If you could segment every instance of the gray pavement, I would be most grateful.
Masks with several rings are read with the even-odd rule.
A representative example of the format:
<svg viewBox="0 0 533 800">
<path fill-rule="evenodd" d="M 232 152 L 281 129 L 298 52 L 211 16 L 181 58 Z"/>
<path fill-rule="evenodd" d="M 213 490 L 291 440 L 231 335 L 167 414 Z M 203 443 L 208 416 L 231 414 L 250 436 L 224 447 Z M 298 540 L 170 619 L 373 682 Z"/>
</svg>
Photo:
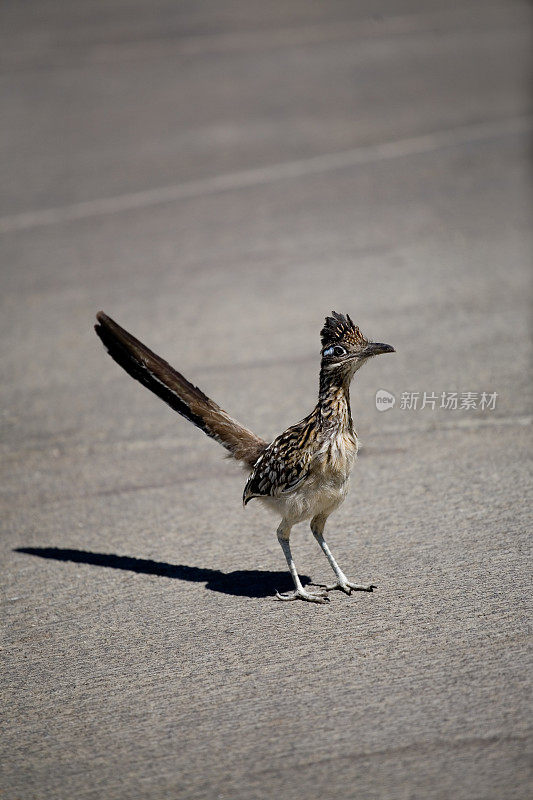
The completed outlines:
<svg viewBox="0 0 533 800">
<path fill-rule="evenodd" d="M 2 94 L 0 244 L 2 256 L 2 496 L 3 722 L 0 789 L 8 800 L 204 798 L 314 800 L 327 798 L 498 800 L 531 796 L 528 635 L 531 417 L 530 345 L 531 183 L 530 7 L 524 2 L 404 0 L 167 3 L 124 0 L 51 2 L 4 2 L 0 57 Z M 328 524 L 331 547 L 349 576 L 379 585 L 373 595 L 334 596 L 328 607 L 274 601 L 273 592 L 289 586 L 273 518 L 257 505 L 240 507 L 244 476 L 214 444 L 126 376 L 105 354 L 92 329 L 94 312 L 101 307 L 184 372 L 238 419 L 268 439 L 307 413 L 315 402 L 320 326 L 331 309 L 349 312 L 369 336 L 395 344 L 398 354 L 369 363 L 353 382 L 353 412 L 363 445 L 349 498 Z M 329 579 L 327 563 L 303 524 L 293 534 L 296 563 L 306 579 Z M 477 392 L 476 409 L 440 409 L 441 392 Z M 436 409 L 402 409 L 403 392 L 436 393 Z M 373 399 L 379 387 L 396 394 L 396 407 L 380 414 Z M 479 408 L 481 392 L 497 393 L 495 409 Z"/>
</svg>

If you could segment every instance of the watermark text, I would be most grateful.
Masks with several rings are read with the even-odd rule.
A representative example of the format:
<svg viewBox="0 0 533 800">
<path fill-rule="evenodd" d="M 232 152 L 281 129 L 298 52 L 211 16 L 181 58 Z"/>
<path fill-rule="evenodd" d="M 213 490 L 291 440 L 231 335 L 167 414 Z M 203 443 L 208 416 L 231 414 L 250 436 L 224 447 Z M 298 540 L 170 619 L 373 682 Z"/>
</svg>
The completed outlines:
<svg viewBox="0 0 533 800">
<path fill-rule="evenodd" d="M 414 411 L 428 408 L 434 411 L 438 409 L 468 411 L 495 411 L 498 392 L 477 391 L 449 392 L 403 391 L 400 395 L 398 406 L 399 410 L 409 410 Z M 396 403 L 396 395 L 384 389 L 380 389 L 376 392 L 375 399 L 376 408 L 380 411 L 386 411 L 392 409 Z"/>
</svg>

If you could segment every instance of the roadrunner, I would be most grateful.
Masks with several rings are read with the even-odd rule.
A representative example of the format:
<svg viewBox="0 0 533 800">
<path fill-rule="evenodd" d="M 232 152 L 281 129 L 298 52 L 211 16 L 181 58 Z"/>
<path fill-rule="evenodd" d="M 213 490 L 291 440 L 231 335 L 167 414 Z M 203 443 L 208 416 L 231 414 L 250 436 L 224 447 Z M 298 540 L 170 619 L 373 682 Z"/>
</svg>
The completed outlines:
<svg viewBox="0 0 533 800">
<path fill-rule="evenodd" d="M 354 590 L 372 592 L 374 584 L 359 584 L 349 581 L 335 560 L 324 538 L 324 529 L 327 518 L 346 498 L 350 473 L 358 451 L 358 442 L 351 415 L 349 389 L 354 374 L 370 357 L 395 351 L 391 345 L 369 342 L 349 317 L 335 312 L 327 318 L 321 333 L 322 346 L 318 403 L 310 414 L 268 443 L 238 423 L 188 380 L 105 314 L 99 311 L 95 329 L 110 355 L 125 371 L 228 450 L 230 456 L 241 462 L 249 474 L 243 495 L 244 507 L 251 499 L 258 498 L 281 517 L 277 535 L 295 585 L 295 591 L 275 594 L 279 600 L 303 600 L 318 603 L 328 603 L 328 592 L 337 588 L 349 595 Z M 317 586 L 318 591 L 308 591 L 301 583 L 291 552 L 289 540 L 293 525 L 308 519 L 314 536 L 335 573 L 336 581 L 330 585 Z"/>
</svg>

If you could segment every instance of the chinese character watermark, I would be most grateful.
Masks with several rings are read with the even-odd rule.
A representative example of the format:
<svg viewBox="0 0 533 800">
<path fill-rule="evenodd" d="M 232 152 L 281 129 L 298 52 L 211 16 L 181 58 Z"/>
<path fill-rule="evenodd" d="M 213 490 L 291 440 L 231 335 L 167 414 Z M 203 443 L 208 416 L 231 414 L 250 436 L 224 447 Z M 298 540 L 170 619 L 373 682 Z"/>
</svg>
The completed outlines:
<svg viewBox="0 0 533 800">
<path fill-rule="evenodd" d="M 440 409 L 449 410 L 473 411 L 477 410 L 484 411 L 491 411 L 495 410 L 498 393 L 465 391 L 461 392 L 442 392 L 438 394 L 434 392 L 405 391 L 400 394 L 399 410 L 422 410 L 429 407 L 432 411 Z M 384 389 L 380 389 L 376 392 L 375 401 L 377 410 L 386 411 L 393 408 L 396 402 L 396 398 L 394 394 Z"/>
</svg>

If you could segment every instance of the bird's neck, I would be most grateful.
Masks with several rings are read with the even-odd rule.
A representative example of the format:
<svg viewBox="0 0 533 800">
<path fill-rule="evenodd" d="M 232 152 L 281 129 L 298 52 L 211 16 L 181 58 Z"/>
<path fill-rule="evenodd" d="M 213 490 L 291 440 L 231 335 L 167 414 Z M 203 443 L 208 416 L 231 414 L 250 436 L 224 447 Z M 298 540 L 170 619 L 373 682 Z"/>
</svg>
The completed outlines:
<svg viewBox="0 0 533 800">
<path fill-rule="evenodd" d="M 320 374 L 319 395 L 317 410 L 323 426 L 327 428 L 339 428 L 353 430 L 353 425 L 350 404 L 350 380 L 332 370 L 326 370 L 322 369 Z"/>
</svg>

